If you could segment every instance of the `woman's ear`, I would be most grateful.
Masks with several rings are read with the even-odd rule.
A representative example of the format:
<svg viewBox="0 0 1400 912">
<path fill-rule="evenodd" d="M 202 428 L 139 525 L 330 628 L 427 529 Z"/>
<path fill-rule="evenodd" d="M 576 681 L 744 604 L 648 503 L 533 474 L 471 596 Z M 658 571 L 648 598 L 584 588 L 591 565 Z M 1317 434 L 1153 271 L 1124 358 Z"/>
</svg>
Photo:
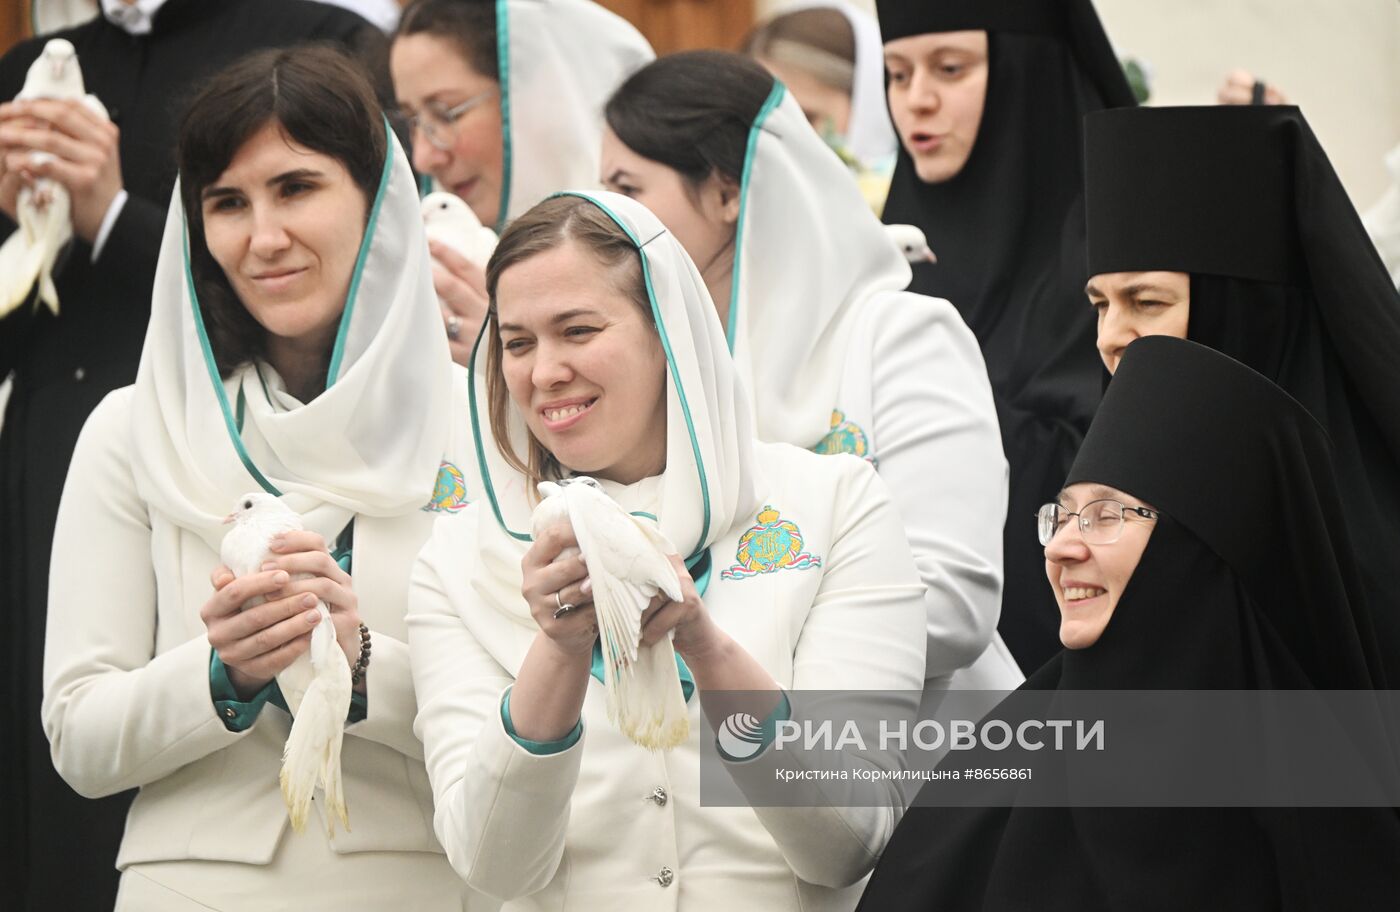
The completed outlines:
<svg viewBox="0 0 1400 912">
<path fill-rule="evenodd" d="M 732 226 L 736 225 L 739 217 L 741 205 L 741 189 L 739 183 L 724 175 L 716 173 L 711 177 L 717 184 L 720 217 L 727 225 Z"/>
</svg>

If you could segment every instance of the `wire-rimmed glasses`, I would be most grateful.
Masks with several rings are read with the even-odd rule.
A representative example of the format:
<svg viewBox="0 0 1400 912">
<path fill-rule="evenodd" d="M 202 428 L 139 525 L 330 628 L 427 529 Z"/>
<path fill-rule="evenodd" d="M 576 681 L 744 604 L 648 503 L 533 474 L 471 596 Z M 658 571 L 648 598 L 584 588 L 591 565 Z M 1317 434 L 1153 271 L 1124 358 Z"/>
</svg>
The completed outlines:
<svg viewBox="0 0 1400 912">
<path fill-rule="evenodd" d="M 421 112 L 411 115 L 403 114 L 404 119 L 411 131 L 420 131 L 430 144 L 440 151 L 450 151 L 455 137 L 455 125 L 460 118 L 473 109 L 497 96 L 497 89 L 491 89 L 467 99 L 460 103 L 449 108 L 444 108 L 433 102 L 426 104 Z"/>
<path fill-rule="evenodd" d="M 1085 544 L 1102 545 L 1115 543 L 1120 539 L 1126 516 L 1135 515 L 1148 520 L 1157 520 L 1160 512 L 1143 507 L 1129 506 L 1113 499 L 1099 499 L 1086 504 L 1078 511 L 1068 511 L 1057 503 L 1048 503 L 1040 507 L 1037 514 L 1039 540 L 1042 546 L 1048 545 L 1060 528 L 1068 522 L 1070 517 L 1077 517 L 1077 527 Z"/>
</svg>

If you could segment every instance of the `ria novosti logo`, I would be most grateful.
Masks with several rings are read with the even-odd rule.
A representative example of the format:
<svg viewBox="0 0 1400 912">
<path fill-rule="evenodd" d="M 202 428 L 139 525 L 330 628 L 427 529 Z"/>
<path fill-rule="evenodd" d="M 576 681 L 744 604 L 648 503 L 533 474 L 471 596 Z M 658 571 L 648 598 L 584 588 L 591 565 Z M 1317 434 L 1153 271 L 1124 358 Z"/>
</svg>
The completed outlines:
<svg viewBox="0 0 1400 912">
<path fill-rule="evenodd" d="M 722 758 L 728 761 L 739 761 L 748 759 L 759 753 L 765 746 L 762 722 L 749 713 L 734 713 L 727 717 L 721 725 L 717 733 L 716 740 L 718 751 Z"/>
</svg>

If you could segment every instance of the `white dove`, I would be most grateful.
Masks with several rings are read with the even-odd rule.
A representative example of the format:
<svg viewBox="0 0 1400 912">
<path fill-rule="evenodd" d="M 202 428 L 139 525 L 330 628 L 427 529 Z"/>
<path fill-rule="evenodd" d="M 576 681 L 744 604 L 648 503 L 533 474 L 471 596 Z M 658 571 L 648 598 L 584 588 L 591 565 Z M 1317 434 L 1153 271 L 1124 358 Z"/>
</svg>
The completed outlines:
<svg viewBox="0 0 1400 912">
<path fill-rule="evenodd" d="M 426 233 L 429 240 L 444 244 L 478 266 L 484 269 L 497 243 L 497 237 L 494 231 L 482 225 L 468 205 L 460 198 L 449 192 L 432 192 L 421 200 L 421 211 Z"/>
<path fill-rule="evenodd" d="M 669 749 L 687 741 L 691 729 L 670 635 L 650 646 L 640 646 L 642 614 L 658 591 L 677 602 L 683 597 L 678 576 L 667 555 L 676 551 L 652 522 L 630 515 L 604 493 L 594 479 L 580 476 L 557 483 L 542 482 L 537 486 L 543 498 L 532 514 L 532 529 L 536 537 L 558 523 L 571 523 L 587 567 L 601 642 L 609 717 L 630 740 L 649 749 Z M 579 552 L 568 548 L 558 560 Z"/>
<path fill-rule="evenodd" d="M 19 191 L 17 202 L 17 228 L 0 248 L 0 316 L 7 314 L 24 302 L 37 279 L 39 299 L 57 316 L 59 308 L 59 299 L 52 280 L 52 271 L 59 254 L 72 236 L 71 201 L 67 191 L 59 182 L 41 177 Z M 66 39 L 51 39 L 28 70 L 25 82 L 16 99 L 82 99 L 106 120 L 108 114 L 99 100 L 86 93 L 74 46 Z M 53 158 L 49 153 L 37 152 L 31 156 L 36 162 Z"/>
<path fill-rule="evenodd" d="M 281 790 L 294 830 L 303 831 L 314 788 L 320 784 L 328 806 L 327 831 L 333 836 L 336 818 L 346 830 L 350 829 L 343 795 L 340 759 L 344 723 L 351 696 L 351 675 L 325 603 L 317 603 L 322 619 L 312 631 L 310 649 L 277 675 L 278 685 L 294 720 L 285 745 L 280 776 Z M 244 495 L 225 522 L 234 524 L 221 544 L 221 559 L 237 577 L 256 572 L 271 556 L 267 545 L 274 535 L 304 528 L 300 516 L 272 495 L 259 492 Z M 243 606 L 244 611 L 266 600 L 257 596 Z M 311 574 L 294 574 L 293 580 L 309 578 Z"/>
<path fill-rule="evenodd" d="M 929 246 L 923 231 L 916 226 L 905 224 L 890 224 L 883 226 L 890 238 L 900 250 L 909 263 L 937 263 L 937 258 Z"/>
</svg>

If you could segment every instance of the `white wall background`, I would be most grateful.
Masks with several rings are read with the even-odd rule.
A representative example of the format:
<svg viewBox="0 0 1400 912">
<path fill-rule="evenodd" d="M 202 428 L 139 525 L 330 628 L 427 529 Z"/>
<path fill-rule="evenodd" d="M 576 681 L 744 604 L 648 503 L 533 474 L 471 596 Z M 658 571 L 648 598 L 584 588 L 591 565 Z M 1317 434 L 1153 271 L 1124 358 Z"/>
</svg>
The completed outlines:
<svg viewBox="0 0 1400 912">
<path fill-rule="evenodd" d="M 1152 104 L 1209 104 L 1228 70 L 1242 66 L 1281 88 L 1291 101 L 1300 106 L 1322 142 L 1359 210 L 1366 210 L 1381 194 L 1389 182 L 1381 158 L 1400 141 L 1400 0 L 1094 0 L 1119 56 L 1134 56 L 1149 64 L 1154 74 Z M 787 7 L 786 0 L 758 0 L 757 12 L 762 17 Z M 873 0 L 848 0 L 855 6 L 873 12 Z"/>
</svg>

